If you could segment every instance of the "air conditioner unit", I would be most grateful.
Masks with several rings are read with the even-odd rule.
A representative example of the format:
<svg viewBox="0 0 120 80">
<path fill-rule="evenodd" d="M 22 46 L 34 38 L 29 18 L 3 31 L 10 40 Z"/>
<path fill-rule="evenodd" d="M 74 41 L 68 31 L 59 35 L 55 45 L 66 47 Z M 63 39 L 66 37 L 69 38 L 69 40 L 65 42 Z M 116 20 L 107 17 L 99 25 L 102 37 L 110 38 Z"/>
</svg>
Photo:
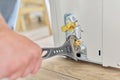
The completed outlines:
<svg viewBox="0 0 120 80">
<path fill-rule="evenodd" d="M 87 49 L 87 55 L 78 57 L 80 61 L 81 60 L 87 61 L 99 64 L 101 64 L 104 66 L 109 67 L 113 67 L 120 68 L 120 0 L 50 0 L 51 16 L 51 18 L 53 30 L 55 45 L 56 46 L 58 46 L 64 43 L 65 41 L 65 35 L 61 30 L 61 25 L 65 24 L 64 23 L 64 14 L 68 13 L 72 13 L 77 16 L 80 24 L 83 31 L 81 35 L 85 45 L 86 45 Z M 87 56 L 86 57 L 86 58 L 83 57 Z"/>
</svg>

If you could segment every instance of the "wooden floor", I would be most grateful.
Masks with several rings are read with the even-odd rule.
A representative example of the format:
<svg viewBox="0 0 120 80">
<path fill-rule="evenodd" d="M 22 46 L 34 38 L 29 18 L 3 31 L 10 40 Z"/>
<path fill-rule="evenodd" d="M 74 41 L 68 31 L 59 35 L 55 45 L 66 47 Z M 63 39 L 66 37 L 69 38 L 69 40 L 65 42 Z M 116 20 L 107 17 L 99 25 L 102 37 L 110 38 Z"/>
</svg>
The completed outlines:
<svg viewBox="0 0 120 80">
<path fill-rule="evenodd" d="M 62 57 L 56 57 L 46 60 L 43 61 L 42 67 L 36 75 L 32 76 L 30 76 L 24 79 L 19 79 L 22 80 L 120 80 L 120 70 L 111 68 L 105 68 L 100 65 L 90 63 L 86 62 L 78 61 L 78 62 Z"/>
</svg>

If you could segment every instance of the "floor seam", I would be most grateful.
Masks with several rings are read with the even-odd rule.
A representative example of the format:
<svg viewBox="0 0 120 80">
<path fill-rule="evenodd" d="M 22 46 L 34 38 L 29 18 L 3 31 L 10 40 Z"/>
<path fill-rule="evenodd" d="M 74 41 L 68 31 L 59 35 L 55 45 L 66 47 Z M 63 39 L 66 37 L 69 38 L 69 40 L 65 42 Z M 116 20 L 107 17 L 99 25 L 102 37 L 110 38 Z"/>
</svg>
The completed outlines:
<svg viewBox="0 0 120 80">
<path fill-rule="evenodd" d="M 68 75 L 55 71 L 47 69 L 48 68 L 43 68 L 43 67 L 41 68 L 52 72 L 54 72 L 62 75 L 73 78 L 77 80 L 82 80 L 75 77 Z"/>
</svg>

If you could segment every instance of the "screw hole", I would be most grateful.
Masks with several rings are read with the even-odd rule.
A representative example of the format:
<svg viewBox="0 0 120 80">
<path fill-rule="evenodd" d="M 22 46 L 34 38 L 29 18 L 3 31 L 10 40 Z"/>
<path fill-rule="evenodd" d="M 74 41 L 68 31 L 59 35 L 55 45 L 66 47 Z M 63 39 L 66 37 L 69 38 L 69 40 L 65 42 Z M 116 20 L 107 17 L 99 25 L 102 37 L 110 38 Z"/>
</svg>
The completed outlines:
<svg viewBox="0 0 120 80">
<path fill-rule="evenodd" d="M 76 54 L 77 57 L 81 57 L 81 54 L 79 53 Z"/>
</svg>

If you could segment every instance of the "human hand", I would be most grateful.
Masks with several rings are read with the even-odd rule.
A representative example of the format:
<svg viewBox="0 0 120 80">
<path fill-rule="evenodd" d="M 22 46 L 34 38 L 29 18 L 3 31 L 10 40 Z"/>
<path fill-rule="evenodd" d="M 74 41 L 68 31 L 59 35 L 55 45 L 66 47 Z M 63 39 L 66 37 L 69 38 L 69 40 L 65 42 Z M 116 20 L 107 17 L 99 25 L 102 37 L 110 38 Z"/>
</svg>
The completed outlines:
<svg viewBox="0 0 120 80">
<path fill-rule="evenodd" d="M 10 80 L 14 80 L 20 77 L 24 77 L 30 74 L 31 73 L 33 74 L 37 72 L 40 67 L 41 63 L 41 54 L 42 50 L 38 45 L 34 43 L 30 40 L 25 37 L 18 34 L 14 32 L 10 29 L 9 29 L 7 24 L 5 22 L 1 16 L 0 19 L 0 79 L 4 78 L 8 78 Z"/>
</svg>

